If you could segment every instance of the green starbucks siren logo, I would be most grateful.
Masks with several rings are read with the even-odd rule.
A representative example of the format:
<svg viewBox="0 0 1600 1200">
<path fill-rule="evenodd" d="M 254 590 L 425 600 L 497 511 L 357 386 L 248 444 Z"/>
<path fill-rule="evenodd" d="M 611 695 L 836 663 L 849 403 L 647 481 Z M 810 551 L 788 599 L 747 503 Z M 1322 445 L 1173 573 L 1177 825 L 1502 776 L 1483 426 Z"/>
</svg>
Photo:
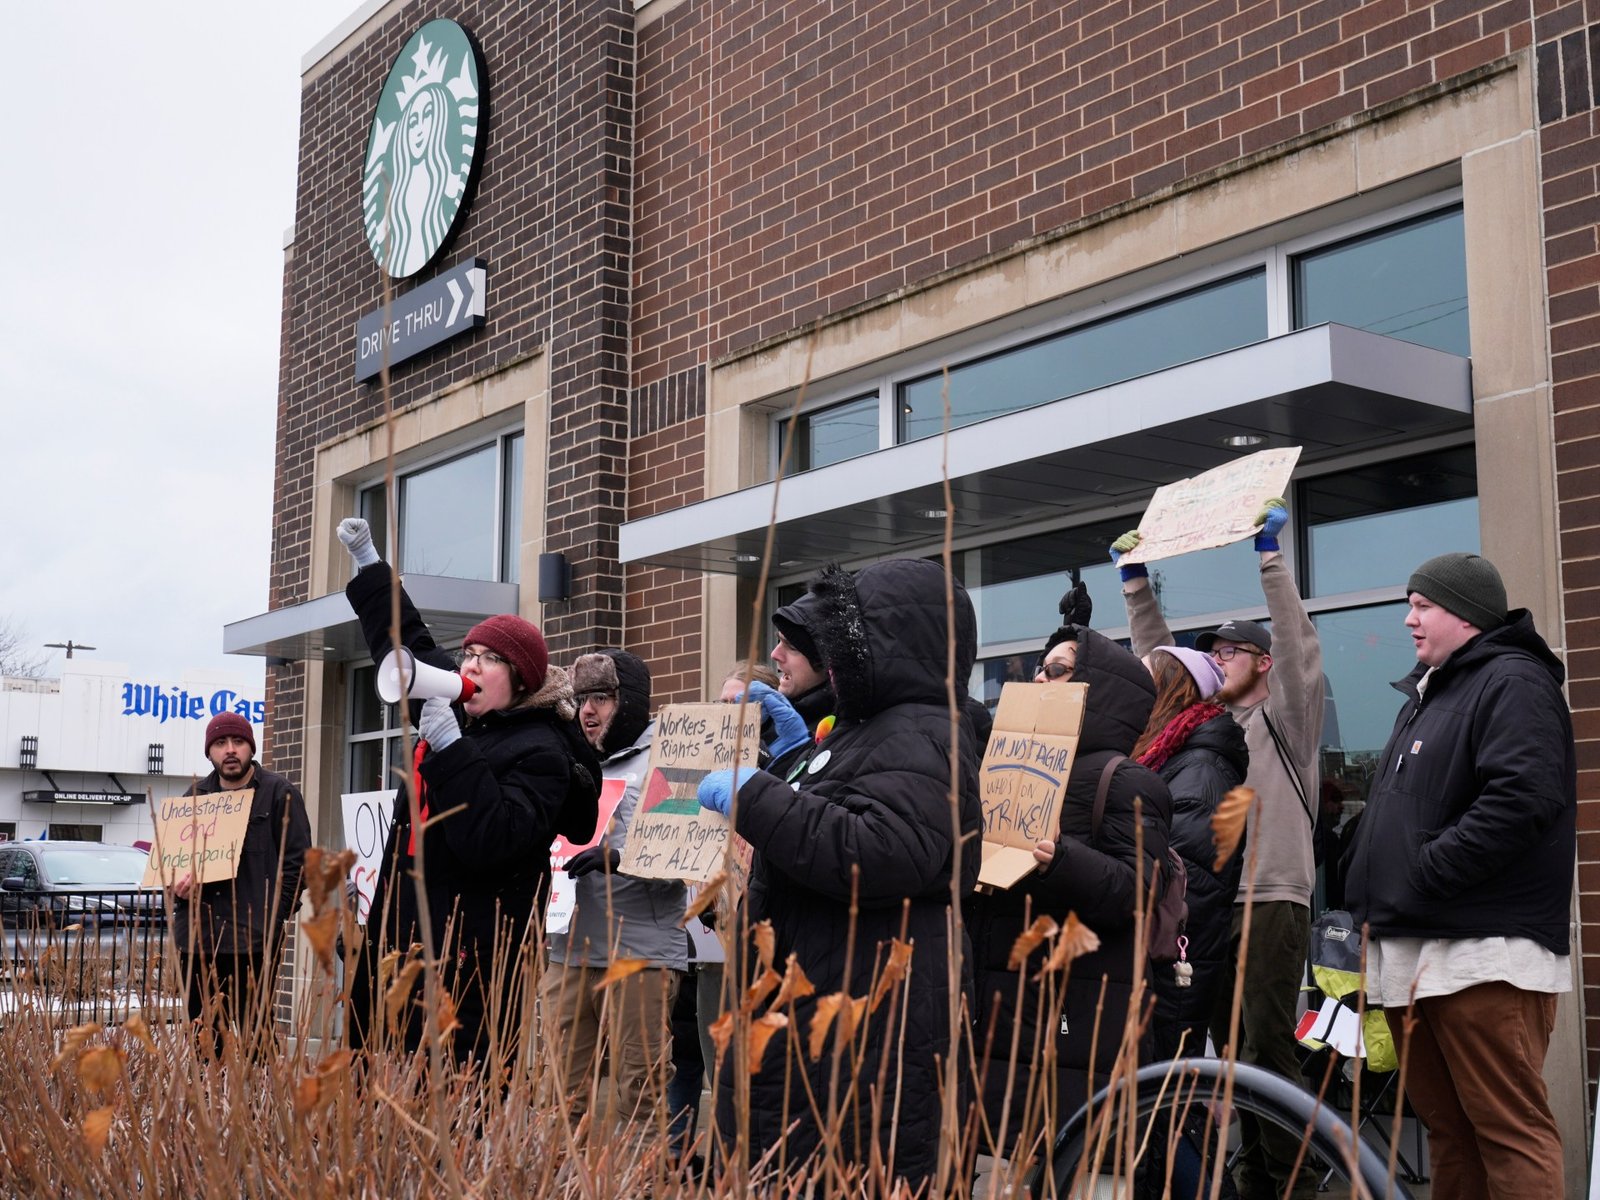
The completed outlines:
<svg viewBox="0 0 1600 1200">
<path fill-rule="evenodd" d="M 408 277 L 423 269 L 442 247 L 461 214 L 477 158 L 480 132 L 487 118 L 486 97 L 482 95 L 483 63 L 471 36 L 452 20 L 433 20 L 418 28 L 397 57 L 379 99 L 369 140 L 363 182 L 363 212 L 367 240 L 379 264 L 394 278 Z"/>
</svg>

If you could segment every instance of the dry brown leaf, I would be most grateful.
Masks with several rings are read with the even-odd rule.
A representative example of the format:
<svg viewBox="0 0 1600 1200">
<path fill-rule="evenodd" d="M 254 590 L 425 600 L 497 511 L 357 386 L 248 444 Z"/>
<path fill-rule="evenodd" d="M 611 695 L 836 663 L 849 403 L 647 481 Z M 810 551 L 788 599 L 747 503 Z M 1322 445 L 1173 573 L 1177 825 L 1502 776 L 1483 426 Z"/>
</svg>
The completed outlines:
<svg viewBox="0 0 1600 1200">
<path fill-rule="evenodd" d="M 89 1149 L 96 1154 L 103 1152 L 108 1141 L 115 1111 L 113 1107 L 108 1106 L 93 1110 L 84 1117 L 81 1128 L 82 1134 Z"/>
<path fill-rule="evenodd" d="M 323 859 L 324 851 L 319 847 L 312 846 L 306 850 L 302 864 L 302 878 L 311 901 L 313 912 L 321 913 L 328 889 L 323 870 Z"/>
<path fill-rule="evenodd" d="M 694 900 L 687 906 L 684 917 L 679 923 L 679 928 L 687 926 L 688 922 L 697 917 L 710 908 L 727 882 L 728 876 L 725 869 L 717 872 L 701 886 Z"/>
<path fill-rule="evenodd" d="M 435 1031 L 442 1044 L 447 1044 L 451 1037 L 461 1026 L 456 1014 L 456 1007 L 453 997 L 447 992 L 442 992 L 439 998 L 439 1005 L 434 1017 Z"/>
<path fill-rule="evenodd" d="M 419 958 L 413 957 L 395 971 L 393 980 L 389 985 L 384 996 L 384 1006 L 387 1024 L 391 1030 L 398 1030 L 406 1007 L 410 1002 L 416 980 L 423 970 L 423 965 Z"/>
<path fill-rule="evenodd" d="M 812 1062 L 820 1058 L 829 1028 L 838 1024 L 838 1041 L 845 1042 L 851 1038 L 865 1010 L 866 997 L 852 1000 L 843 993 L 839 992 L 819 998 L 812 1020 L 808 1048 Z"/>
<path fill-rule="evenodd" d="M 77 1065 L 78 1078 L 91 1093 L 107 1092 L 114 1087 L 122 1075 L 125 1052 L 106 1044 L 86 1049 L 80 1054 Z"/>
<path fill-rule="evenodd" d="M 321 915 L 329 898 L 335 899 L 335 909 L 344 893 L 344 882 L 356 860 L 354 851 L 346 849 L 334 854 L 313 846 L 306 852 L 302 872 L 314 913 Z"/>
<path fill-rule="evenodd" d="M 322 1087 L 321 1080 L 315 1076 L 304 1076 L 295 1084 L 293 1108 L 294 1114 L 298 1117 L 303 1117 L 315 1111 L 322 1103 Z"/>
<path fill-rule="evenodd" d="M 1256 798 L 1255 789 L 1241 786 L 1232 789 L 1227 793 L 1210 819 L 1213 839 L 1217 849 L 1217 855 L 1213 870 L 1219 872 L 1236 851 L 1244 834 L 1249 814 Z"/>
<path fill-rule="evenodd" d="M 614 960 L 594 989 L 597 993 L 641 971 L 649 965 L 648 960 L 636 958 L 623 958 Z"/>
<path fill-rule="evenodd" d="M 882 1002 L 892 990 L 905 979 L 911 960 L 913 947 L 911 943 L 895 938 L 891 944 L 888 959 L 881 973 L 871 998 L 869 1011 L 876 1012 Z"/>
<path fill-rule="evenodd" d="M 1059 927 L 1053 918 L 1046 914 L 1036 918 L 1030 926 L 1019 935 L 1014 943 L 1008 959 L 1008 970 L 1021 970 L 1030 955 L 1042 944 L 1046 938 L 1059 932 Z"/>
<path fill-rule="evenodd" d="M 781 1008 L 797 999 L 814 994 L 815 988 L 799 964 L 795 954 L 791 953 L 788 958 L 785 971 L 780 989 L 772 1004 L 773 1009 Z"/>
<path fill-rule="evenodd" d="M 61 1048 L 51 1063 L 51 1071 L 57 1070 L 69 1060 L 75 1058 L 85 1041 L 101 1031 L 101 1025 L 93 1021 L 70 1028 L 64 1035 Z"/>
<path fill-rule="evenodd" d="M 720 1061 L 731 1038 L 734 1022 L 734 1013 L 730 1010 L 722 1013 L 708 1028 L 708 1032 L 712 1040 L 716 1053 L 716 1060 Z"/>
<path fill-rule="evenodd" d="M 769 1012 L 751 1023 L 749 1039 L 750 1074 L 754 1075 L 759 1072 L 763 1053 L 773 1034 L 788 1025 L 788 1016 L 782 1013 Z"/>
<path fill-rule="evenodd" d="M 139 1041 L 150 1051 L 155 1051 L 156 1047 L 147 1025 L 140 1014 L 132 1014 L 123 1022 L 123 1029 Z"/>
<path fill-rule="evenodd" d="M 352 1062 L 353 1056 L 352 1052 L 346 1048 L 330 1054 L 317 1065 L 317 1075 L 327 1078 L 346 1071 Z"/>
<path fill-rule="evenodd" d="M 775 970 L 768 968 L 747 988 L 740 1010 L 747 1015 L 753 1014 L 762 1001 L 776 989 L 781 982 L 781 978 Z"/>
<path fill-rule="evenodd" d="M 334 969 L 334 953 L 339 921 L 339 912 L 335 909 L 329 909 L 316 916 L 301 920 L 301 928 L 323 969 L 331 973 Z"/>
<path fill-rule="evenodd" d="M 759 961 L 763 968 L 772 969 L 775 952 L 775 934 L 770 920 L 764 920 L 752 928 L 751 935 L 756 947 Z"/>
<path fill-rule="evenodd" d="M 1101 943 L 1097 934 L 1077 919 L 1075 912 L 1069 912 L 1066 921 L 1059 934 L 1055 946 L 1036 979 L 1048 973 L 1060 970 L 1077 958 L 1090 954 L 1099 949 Z"/>
</svg>

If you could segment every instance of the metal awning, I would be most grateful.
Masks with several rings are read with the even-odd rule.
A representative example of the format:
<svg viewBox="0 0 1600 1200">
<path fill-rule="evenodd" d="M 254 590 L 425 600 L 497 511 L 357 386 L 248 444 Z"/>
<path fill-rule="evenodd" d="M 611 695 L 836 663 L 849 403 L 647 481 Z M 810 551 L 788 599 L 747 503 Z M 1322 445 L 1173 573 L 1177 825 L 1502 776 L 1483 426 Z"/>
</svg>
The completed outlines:
<svg viewBox="0 0 1600 1200">
<path fill-rule="evenodd" d="M 224 626 L 224 652 L 292 660 L 319 659 L 334 661 L 360 660 L 368 657 L 368 650 L 348 601 L 342 591 L 305 602 L 274 610 Z M 405 575 L 404 586 L 438 642 L 447 645 L 462 638 L 477 622 L 493 614 L 518 612 L 519 588 L 516 584 L 445 577 Z"/>
<path fill-rule="evenodd" d="M 967 537 L 1129 501 L 1258 449 L 1300 444 L 1303 464 L 1471 427 L 1470 359 L 1332 323 L 1318 326 L 964 427 L 949 434 L 948 447 L 955 537 Z M 830 561 L 880 557 L 927 546 L 943 534 L 942 438 L 929 437 L 786 478 L 779 489 L 773 564 L 787 571 L 815 568 Z M 767 483 L 621 525 L 620 560 L 750 576 L 758 572 L 776 485 Z M 1247 448 L 1229 447 L 1226 440 L 1250 434 L 1266 439 Z"/>
</svg>

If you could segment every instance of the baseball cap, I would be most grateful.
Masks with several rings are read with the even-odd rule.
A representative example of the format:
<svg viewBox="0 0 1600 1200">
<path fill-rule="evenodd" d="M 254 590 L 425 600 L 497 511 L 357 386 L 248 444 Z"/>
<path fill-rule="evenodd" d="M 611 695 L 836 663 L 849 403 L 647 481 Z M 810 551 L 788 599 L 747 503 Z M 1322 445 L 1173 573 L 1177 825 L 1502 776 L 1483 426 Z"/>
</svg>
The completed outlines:
<svg viewBox="0 0 1600 1200">
<path fill-rule="evenodd" d="M 1271 654 L 1271 634 L 1263 625 L 1247 620 L 1229 620 L 1220 625 L 1216 630 L 1199 635 L 1195 640 L 1195 647 L 1201 651 L 1209 653 L 1217 641 L 1222 641 L 1252 645 L 1267 653 Z"/>
</svg>

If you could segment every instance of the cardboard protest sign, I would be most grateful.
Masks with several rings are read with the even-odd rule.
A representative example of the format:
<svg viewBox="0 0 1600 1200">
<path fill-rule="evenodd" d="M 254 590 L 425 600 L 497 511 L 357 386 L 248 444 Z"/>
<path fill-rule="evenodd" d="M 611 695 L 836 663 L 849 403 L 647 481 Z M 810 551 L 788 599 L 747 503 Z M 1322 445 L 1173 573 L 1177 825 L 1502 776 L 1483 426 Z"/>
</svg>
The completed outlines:
<svg viewBox="0 0 1600 1200">
<path fill-rule="evenodd" d="M 1267 500 L 1285 495 L 1302 447 L 1263 450 L 1201 474 L 1157 489 L 1140 523 L 1141 543 L 1118 560 L 1124 565 L 1146 563 L 1195 551 L 1232 544 L 1257 531 L 1256 517 Z"/>
<path fill-rule="evenodd" d="M 154 836 L 141 886 L 172 886 L 185 872 L 192 875 L 196 885 L 231 879 L 237 874 L 240 853 L 249 819 L 255 789 L 173 797 L 162 800 L 155 815 Z"/>
<path fill-rule="evenodd" d="M 563 933 L 569 927 L 575 907 L 575 892 L 571 878 L 563 868 L 566 862 L 579 851 L 597 845 L 610 827 L 613 818 L 631 780 L 631 776 L 602 780 L 597 823 L 593 835 L 585 842 L 576 845 L 564 836 L 557 836 L 550 848 L 551 865 L 550 892 L 545 917 L 546 933 Z"/>
<path fill-rule="evenodd" d="M 1059 830 L 1061 808 L 1081 730 L 1088 685 L 1081 683 L 1012 683 L 1005 684 L 995 713 L 993 731 L 980 768 L 980 791 L 983 809 L 982 862 L 978 885 L 998 890 L 1011 887 L 1038 867 L 1031 853 L 1038 841 L 1054 839 Z"/>
<path fill-rule="evenodd" d="M 356 883 L 357 895 L 355 916 L 358 924 L 366 923 L 393 817 L 393 805 L 396 792 L 392 790 L 342 794 L 341 801 L 346 846 L 357 854 L 349 877 Z"/>
<path fill-rule="evenodd" d="M 667 706 L 659 714 L 639 803 L 629 830 L 620 870 L 636 877 L 705 882 L 722 867 L 731 830 L 726 818 L 700 807 L 697 797 L 698 785 L 707 773 L 737 766 L 755 766 L 759 750 L 759 706 L 710 703 Z"/>
</svg>

